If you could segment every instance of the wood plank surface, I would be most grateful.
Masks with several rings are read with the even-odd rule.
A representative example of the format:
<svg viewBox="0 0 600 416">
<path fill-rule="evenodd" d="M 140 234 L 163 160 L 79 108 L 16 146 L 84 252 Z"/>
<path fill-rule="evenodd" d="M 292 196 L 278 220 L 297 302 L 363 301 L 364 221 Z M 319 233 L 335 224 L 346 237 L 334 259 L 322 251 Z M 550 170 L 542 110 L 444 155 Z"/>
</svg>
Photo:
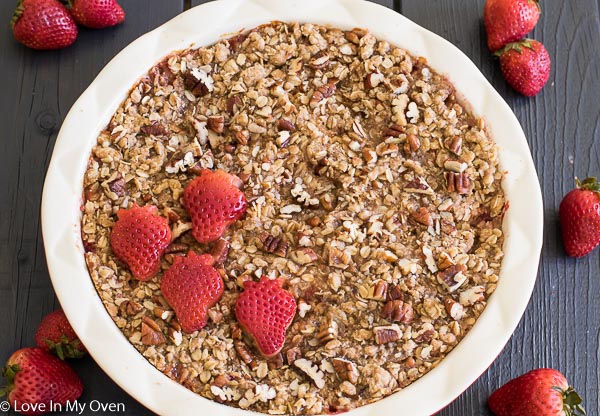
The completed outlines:
<svg viewBox="0 0 600 416">
<path fill-rule="evenodd" d="M 569 259 L 564 254 L 560 239 L 557 211 L 562 196 L 572 188 L 575 176 L 600 175 L 600 107 L 597 103 L 600 92 L 600 26 L 599 3 L 593 0 L 544 0 L 542 18 L 530 36 L 545 44 L 553 60 L 551 80 L 541 94 L 534 98 L 524 98 L 513 92 L 502 79 L 497 63 L 487 51 L 481 18 L 484 0 L 382 0 L 376 2 L 393 9 L 452 42 L 468 55 L 509 104 L 522 124 L 537 168 L 544 198 L 544 243 L 536 287 L 528 308 L 514 336 L 488 371 L 463 394 L 439 414 L 443 416 L 491 415 L 484 403 L 493 390 L 510 379 L 534 368 L 547 366 L 562 370 L 585 397 L 589 415 L 597 415 L 600 407 L 600 249 L 584 259 Z M 0 363 L 4 362 L 15 349 L 33 344 L 33 335 L 42 316 L 58 307 L 46 268 L 39 216 L 43 180 L 60 124 L 75 100 L 111 58 L 134 39 L 176 15 L 184 9 L 205 2 L 198 0 L 119 0 L 128 14 L 126 22 L 119 27 L 97 31 L 82 29 L 76 44 L 64 51 L 36 52 L 17 45 L 6 23 L 0 30 L 0 77 L 3 89 L 0 99 L 0 118 L 2 129 L 0 140 L 0 324 L 3 334 L 0 338 Z M 127 415 L 153 415 L 111 381 L 89 357 L 74 365 L 84 381 L 85 389 L 81 402 L 124 403 Z M 14 6 L 13 1 L 1 1 L 0 22 L 8 22 Z"/>
</svg>

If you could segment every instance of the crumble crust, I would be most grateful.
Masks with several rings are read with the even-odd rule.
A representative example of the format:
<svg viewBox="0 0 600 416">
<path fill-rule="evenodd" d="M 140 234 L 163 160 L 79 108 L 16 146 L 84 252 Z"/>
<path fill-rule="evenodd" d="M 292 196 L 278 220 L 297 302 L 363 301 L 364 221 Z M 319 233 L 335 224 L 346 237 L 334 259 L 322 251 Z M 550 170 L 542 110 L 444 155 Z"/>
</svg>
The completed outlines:
<svg viewBox="0 0 600 416">
<path fill-rule="evenodd" d="M 345 410 L 379 400 L 409 385 L 439 364 L 473 326 L 497 284 L 502 256 L 502 218 L 506 208 L 495 144 L 486 131 L 484 121 L 471 113 L 457 98 L 452 84 L 421 59 L 359 28 L 347 31 L 311 24 L 273 22 L 207 47 L 175 53 L 153 67 L 134 87 L 98 138 L 85 173 L 82 236 L 89 273 L 109 314 L 131 343 L 160 371 L 201 396 L 233 406 L 271 414 L 318 414 Z M 164 272 L 176 256 L 192 251 L 212 253 L 219 261 L 226 289 L 204 329 L 190 334 L 183 333 L 159 289 L 162 272 L 148 282 L 138 282 L 110 250 L 109 237 L 118 209 L 133 205 L 155 204 L 172 225 L 173 241 L 161 263 Z M 236 323 L 233 306 L 245 280 L 262 277 L 283 278 L 298 304 L 296 317 L 288 330 L 284 350 L 273 359 L 263 359 Z M 181 202 L 184 187 L 204 168 L 218 168 L 240 176 L 250 205 L 244 218 L 230 227 L 220 241 L 202 246 L 191 237 L 191 221 Z"/>
</svg>

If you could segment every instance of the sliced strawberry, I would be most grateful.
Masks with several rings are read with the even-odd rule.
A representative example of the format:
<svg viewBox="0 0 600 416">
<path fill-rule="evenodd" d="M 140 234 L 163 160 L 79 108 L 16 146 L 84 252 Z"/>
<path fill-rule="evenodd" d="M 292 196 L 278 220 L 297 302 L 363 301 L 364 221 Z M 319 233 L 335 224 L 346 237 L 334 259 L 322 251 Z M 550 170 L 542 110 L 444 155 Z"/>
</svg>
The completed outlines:
<svg viewBox="0 0 600 416">
<path fill-rule="evenodd" d="M 272 280 L 264 276 L 258 282 L 248 281 L 244 284 L 245 291 L 238 297 L 235 307 L 235 312 L 237 319 L 241 325 L 254 339 L 262 355 L 269 358 L 275 355 L 284 347 L 286 331 L 295 316 L 296 310 L 296 302 L 292 294 L 283 288 L 283 279 Z"/>
<path fill-rule="evenodd" d="M 83 388 L 82 382 L 74 371 L 67 364 L 48 352 L 38 348 L 23 348 L 12 354 L 2 372 L 3 376 L 7 379 L 8 385 L 0 391 L 0 398 L 7 393 L 9 403 L 19 409 L 21 414 L 30 415 L 40 415 L 50 411 L 53 404 L 64 406 L 68 402 L 76 401 L 81 395 Z"/>
<path fill-rule="evenodd" d="M 47 351 L 54 353 L 62 360 L 66 358 L 81 358 L 86 354 L 87 350 L 78 338 L 62 310 L 57 310 L 45 316 L 42 320 L 35 334 L 35 341 L 37 346 Z"/>
<path fill-rule="evenodd" d="M 192 232 L 195 239 L 201 243 L 208 243 L 216 240 L 222 236 L 227 227 L 242 217 L 246 211 L 247 203 L 245 195 L 239 189 L 242 183 L 238 177 L 227 173 L 221 170 L 211 171 L 204 168 L 199 176 L 190 182 L 185 189 L 183 201 L 184 205 L 190 214 L 192 219 L 193 228 Z"/>
<path fill-rule="evenodd" d="M 208 310 L 218 302 L 224 292 L 224 284 L 220 274 L 213 266 L 214 262 L 214 257 L 208 254 L 199 255 L 191 250 L 186 257 L 176 257 L 172 266 L 164 273 L 161 283 L 161 289 L 164 297 L 174 310 L 181 327 L 185 332 L 190 333 L 201 329 L 206 325 Z"/>
<path fill-rule="evenodd" d="M 582 182 L 577 181 L 577 188 L 569 192 L 563 199 L 560 205 L 559 212 L 563 244 L 567 255 L 575 257 L 581 257 L 587 254 L 600 244 L 600 183 L 594 178 L 588 178 Z"/>
<path fill-rule="evenodd" d="M 140 207 L 135 205 L 129 209 L 122 209 L 117 212 L 118 219 L 113 228 L 111 236 L 111 246 L 116 256 L 127 264 L 135 277 L 142 281 L 146 281 L 156 275 L 160 269 L 161 258 L 171 241 L 171 231 L 167 220 L 157 214 L 158 210 L 155 206 Z"/>
</svg>

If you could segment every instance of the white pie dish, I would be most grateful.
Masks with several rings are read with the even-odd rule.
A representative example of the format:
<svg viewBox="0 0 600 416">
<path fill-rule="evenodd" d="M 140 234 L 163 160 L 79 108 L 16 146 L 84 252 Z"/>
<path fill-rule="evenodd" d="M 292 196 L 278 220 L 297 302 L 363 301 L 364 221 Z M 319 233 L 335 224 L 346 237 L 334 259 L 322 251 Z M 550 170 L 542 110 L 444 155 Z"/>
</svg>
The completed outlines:
<svg viewBox="0 0 600 416">
<path fill-rule="evenodd" d="M 47 174 L 42 204 L 42 226 L 49 271 L 59 300 L 75 330 L 99 365 L 126 391 L 150 409 L 161 415 L 213 414 L 228 415 L 253 413 L 212 402 L 186 389 L 159 372 L 130 344 L 107 313 L 90 279 L 84 260 L 80 229 L 83 176 L 91 150 L 99 133 L 103 129 L 134 83 L 163 57 L 172 51 L 214 43 L 223 35 L 274 20 L 312 22 L 343 28 L 365 27 L 376 36 L 411 51 L 413 55 L 426 57 L 431 67 L 447 76 L 470 104 L 475 113 L 484 117 L 498 145 L 502 170 L 509 171 L 502 185 L 510 205 L 503 226 L 506 238 L 499 284 L 486 309 L 470 332 L 438 366 L 422 378 L 401 391 L 379 402 L 351 411 L 349 415 L 393 415 L 400 409 L 411 415 L 430 415 L 452 401 L 485 371 L 509 340 L 525 309 L 534 286 L 542 241 L 543 212 L 540 187 L 524 134 L 512 111 L 469 59 L 453 45 L 387 8 L 361 0 L 220 0 L 191 9 L 135 41 L 114 58 L 76 102 L 63 123 Z"/>
</svg>

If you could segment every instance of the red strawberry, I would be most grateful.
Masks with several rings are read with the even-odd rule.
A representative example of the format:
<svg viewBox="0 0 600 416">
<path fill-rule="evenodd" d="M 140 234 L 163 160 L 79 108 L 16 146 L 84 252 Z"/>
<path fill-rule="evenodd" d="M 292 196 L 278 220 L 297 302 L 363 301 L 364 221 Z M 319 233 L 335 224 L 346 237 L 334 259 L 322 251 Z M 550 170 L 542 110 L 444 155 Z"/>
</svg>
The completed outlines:
<svg viewBox="0 0 600 416">
<path fill-rule="evenodd" d="M 71 326 L 62 310 L 57 310 L 45 316 L 42 320 L 35 334 L 35 341 L 37 346 L 47 351 L 54 352 L 62 361 L 66 358 L 80 358 L 84 356 L 87 351 L 79 339 Z"/>
<path fill-rule="evenodd" d="M 563 199 L 560 205 L 559 211 L 563 242 L 567 255 L 575 257 L 581 257 L 587 254 L 600 244 L 600 184 L 594 177 L 585 179 L 582 183 L 577 180 L 577 188 L 569 192 Z"/>
<path fill-rule="evenodd" d="M 527 96 L 534 96 L 540 91 L 549 79 L 551 62 L 548 53 L 542 43 L 530 39 L 526 39 L 521 41 L 508 44 L 496 53 L 500 58 L 500 63 L 502 74 L 511 87 L 521 94 Z"/>
<path fill-rule="evenodd" d="M 292 294 L 282 288 L 283 283 L 282 279 L 271 280 L 263 275 L 259 282 L 247 281 L 244 285 L 245 291 L 236 299 L 235 312 L 237 319 L 241 325 L 254 339 L 261 353 L 266 357 L 271 357 L 277 354 L 282 348 L 285 342 L 286 331 L 295 316 L 296 310 L 296 302 Z"/>
<path fill-rule="evenodd" d="M 491 51 L 495 51 L 501 48 L 507 44 L 518 40 L 522 38 L 534 28 L 540 16 L 541 9 L 537 0 L 487 0 L 484 7 L 484 23 L 488 38 L 488 46 Z"/>
<path fill-rule="evenodd" d="M 491 411 L 497 416 L 574 416 L 578 414 L 586 415 L 582 404 L 582 400 L 568 383 L 564 376 L 558 371 L 551 369 L 536 369 L 508 382 L 492 394 L 488 400 L 488 405 Z"/>
<path fill-rule="evenodd" d="M 140 207 L 134 204 L 131 209 L 122 209 L 117 212 L 118 219 L 113 228 L 111 238 L 111 246 L 116 256 L 127 264 L 135 277 L 142 281 L 147 281 L 159 271 L 161 258 L 171 241 L 171 232 L 167 220 L 157 214 L 158 209 L 154 206 Z"/>
<path fill-rule="evenodd" d="M 74 19 L 81 25 L 90 28 L 103 28 L 117 25 L 123 22 L 125 18 L 125 12 L 116 0 L 73 0 L 71 10 Z"/>
<path fill-rule="evenodd" d="M 222 296 L 224 289 L 224 284 L 220 274 L 213 266 L 214 258 L 208 254 L 199 255 L 191 250 L 186 257 L 176 257 L 171 267 L 164 273 L 161 283 L 161 289 L 164 297 L 173 308 L 184 332 L 190 333 L 201 329 L 206 325 L 208 309 L 215 305 Z"/>
<path fill-rule="evenodd" d="M 8 402 L 23 415 L 41 415 L 51 410 L 51 404 L 59 404 L 63 407 L 68 402 L 76 401 L 81 395 L 83 388 L 82 383 L 78 376 L 67 364 L 48 352 L 38 348 L 23 348 L 12 354 L 3 370 L 3 375 L 7 380 L 8 384 L 0 393 L 0 397 L 8 393 Z"/>
<path fill-rule="evenodd" d="M 238 189 L 243 182 L 236 176 L 229 174 L 221 170 L 212 171 L 204 169 L 201 174 L 189 183 L 185 189 L 183 202 L 192 217 L 193 235 L 196 240 L 201 243 L 208 243 L 220 238 L 225 231 L 226 227 L 233 223 L 243 216 L 247 207 L 246 196 Z"/>
<path fill-rule="evenodd" d="M 59 49 L 69 46 L 76 40 L 78 33 L 77 27 L 73 19 L 65 7 L 57 0 L 19 0 L 18 4 L 11 21 L 11 25 L 15 39 L 19 42 L 30 48 L 41 50 Z"/>
</svg>

